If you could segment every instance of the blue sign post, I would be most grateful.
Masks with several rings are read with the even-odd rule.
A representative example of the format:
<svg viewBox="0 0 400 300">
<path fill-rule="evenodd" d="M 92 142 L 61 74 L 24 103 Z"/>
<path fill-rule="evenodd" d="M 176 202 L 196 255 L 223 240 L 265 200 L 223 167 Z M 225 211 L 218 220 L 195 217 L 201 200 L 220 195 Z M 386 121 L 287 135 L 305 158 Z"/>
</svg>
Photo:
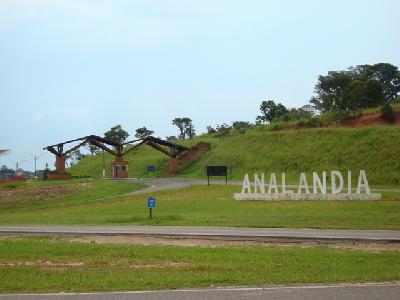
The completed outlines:
<svg viewBox="0 0 400 300">
<path fill-rule="evenodd" d="M 147 171 L 147 176 L 149 176 L 149 173 L 153 173 L 154 177 L 156 174 L 156 170 L 155 166 L 151 165 L 149 165 L 149 167 L 148 165 L 146 169 Z"/>
<path fill-rule="evenodd" d="M 149 210 L 150 215 L 150 219 L 152 219 L 152 210 L 156 205 L 156 199 L 154 197 L 150 196 L 148 199 L 148 202 L 147 202 Z"/>
</svg>

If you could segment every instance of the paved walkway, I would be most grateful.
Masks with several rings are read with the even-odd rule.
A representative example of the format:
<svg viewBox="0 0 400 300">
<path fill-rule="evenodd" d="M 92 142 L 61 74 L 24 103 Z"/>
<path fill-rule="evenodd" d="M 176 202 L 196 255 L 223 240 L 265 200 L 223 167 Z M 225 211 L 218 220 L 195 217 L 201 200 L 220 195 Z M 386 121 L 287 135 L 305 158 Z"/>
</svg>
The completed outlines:
<svg viewBox="0 0 400 300">
<path fill-rule="evenodd" d="M 203 238 L 233 240 L 265 240 L 265 241 L 278 239 L 305 240 L 342 240 L 396 242 L 400 241 L 400 230 L 352 230 L 324 229 L 302 229 L 280 228 L 252 228 L 230 227 L 170 226 L 55 226 L 49 225 L 47 226 L 0 226 L 0 234 L 82 234 L 111 235 L 131 235 L 182 238 Z"/>
<path fill-rule="evenodd" d="M 335 299 L 368 300 L 382 299 L 389 300 L 399 299 L 400 291 L 400 284 L 386 283 L 380 284 L 352 284 L 330 285 L 283 286 L 250 287 L 234 288 L 195 289 L 181 290 L 149 291 L 119 292 L 121 293 L 92 293 L 70 294 L 62 294 L 0 295 L 0 300 L 48 300 L 52 299 L 61 300 L 118 300 L 126 300 L 130 299 L 143 300 L 153 299 L 176 300 L 186 299 L 201 300 L 209 299 L 230 300 L 248 299 L 253 300 L 259 300 L 263 299 L 270 300 L 299 300 L 318 299 L 331 300 Z"/>
</svg>

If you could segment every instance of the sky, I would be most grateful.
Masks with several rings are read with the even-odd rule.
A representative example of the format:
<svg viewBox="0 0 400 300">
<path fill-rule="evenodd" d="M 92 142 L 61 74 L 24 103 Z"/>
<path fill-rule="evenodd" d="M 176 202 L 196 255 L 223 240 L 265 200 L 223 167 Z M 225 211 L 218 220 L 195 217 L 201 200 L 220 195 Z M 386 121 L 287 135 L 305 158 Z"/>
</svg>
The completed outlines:
<svg viewBox="0 0 400 300">
<path fill-rule="evenodd" d="M 153 130 L 160 137 L 179 134 L 170 121 L 176 117 L 191 117 L 198 133 L 204 132 L 207 125 L 215 125 L 239 120 L 255 122 L 261 101 L 271 99 L 282 103 L 288 107 L 300 107 L 308 103 L 319 75 L 323 75 L 332 70 L 340 70 L 359 64 L 390 63 L 400 67 L 400 0 L 331 1 L 205 0 L 146 0 L 140 1 L 108 0 L 0 0 L 0 149 L 12 149 L 9 155 L 0 157 L 0 164 L 15 168 L 16 161 L 25 170 L 33 170 L 33 155 L 40 155 L 44 146 L 92 134 L 102 135 L 114 125 L 119 124 L 133 136 L 136 128 L 144 126 Z M 43 169 L 46 163 L 53 167 L 54 156 L 46 152 L 38 161 L 38 169 Z"/>
</svg>

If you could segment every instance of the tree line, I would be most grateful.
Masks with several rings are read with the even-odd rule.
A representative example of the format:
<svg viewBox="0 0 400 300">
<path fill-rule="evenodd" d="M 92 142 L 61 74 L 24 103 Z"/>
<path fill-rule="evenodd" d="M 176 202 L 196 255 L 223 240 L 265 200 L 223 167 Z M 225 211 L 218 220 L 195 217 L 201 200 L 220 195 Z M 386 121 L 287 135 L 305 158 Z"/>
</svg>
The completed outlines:
<svg viewBox="0 0 400 300">
<path fill-rule="evenodd" d="M 244 121 L 233 121 L 231 125 L 224 123 L 214 127 L 208 125 L 206 134 L 225 139 L 231 132 L 243 133 L 249 128 L 278 121 L 290 121 L 303 120 L 314 121 L 313 117 L 318 114 L 331 113 L 342 118 L 355 113 L 361 113 L 362 109 L 381 106 L 382 116 L 389 121 L 394 119 L 394 112 L 391 105 L 400 95 L 400 72 L 397 66 L 386 63 L 379 63 L 372 65 L 365 64 L 350 67 L 345 70 L 330 71 L 325 75 L 319 75 L 314 90 L 315 95 L 310 99 L 309 103 L 299 108 L 287 108 L 283 104 L 273 100 L 262 101 L 259 108 L 261 114 L 255 117 L 255 123 Z M 191 139 L 196 135 L 195 127 L 192 120 L 187 117 L 177 117 L 171 121 L 178 128 L 178 134 L 174 136 L 166 136 L 167 140 L 171 141 Z M 120 143 L 124 143 L 130 135 L 121 125 L 116 125 L 103 134 L 106 139 Z M 154 131 L 145 127 L 136 128 L 135 136 L 138 140 L 154 134 Z M 85 156 L 78 149 L 71 154 L 71 164 Z M 100 149 L 93 145 L 87 145 L 88 149 L 91 155 L 99 153 Z"/>
<path fill-rule="evenodd" d="M 254 123 L 239 121 L 235 121 L 230 125 L 224 123 L 215 127 L 207 126 L 207 133 L 222 138 L 228 136 L 231 131 L 243 132 L 248 128 L 259 125 L 266 124 L 270 124 L 275 121 L 302 121 L 305 123 L 313 124 L 317 120 L 314 116 L 327 113 L 331 113 L 333 119 L 342 119 L 350 116 L 354 114 L 361 114 L 363 109 L 374 107 L 381 107 L 381 113 L 383 118 L 387 121 L 393 121 L 395 117 L 395 113 L 391 104 L 399 97 L 400 91 L 400 72 L 397 66 L 386 63 L 379 63 L 372 65 L 365 64 L 350 67 L 346 70 L 334 71 L 329 71 L 327 75 L 320 75 L 314 88 L 315 95 L 310 99 L 309 103 L 299 108 L 287 108 L 283 104 L 273 100 L 268 100 L 262 101 L 259 109 L 261 114 L 257 116 Z"/>
</svg>

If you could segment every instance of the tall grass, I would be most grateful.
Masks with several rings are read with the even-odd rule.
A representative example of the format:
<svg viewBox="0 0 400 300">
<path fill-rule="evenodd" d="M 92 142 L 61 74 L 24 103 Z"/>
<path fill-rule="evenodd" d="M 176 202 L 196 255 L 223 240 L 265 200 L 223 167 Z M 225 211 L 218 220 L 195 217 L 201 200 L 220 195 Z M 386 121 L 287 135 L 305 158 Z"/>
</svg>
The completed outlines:
<svg viewBox="0 0 400 300">
<path fill-rule="evenodd" d="M 325 171 L 336 170 L 346 173 L 350 169 L 356 175 L 361 168 L 366 170 L 370 184 L 396 186 L 400 185 L 400 126 L 386 126 L 384 127 L 350 128 L 316 128 L 303 130 L 283 131 L 269 131 L 262 128 L 254 128 L 243 134 L 234 134 L 224 139 L 205 137 L 198 137 L 189 143 L 205 140 L 211 143 L 211 149 L 196 162 L 181 171 L 181 176 L 197 178 L 205 177 L 205 169 L 207 165 L 227 165 L 230 179 L 241 179 L 245 173 L 264 172 L 286 172 L 288 182 L 297 183 L 299 172 Z M 166 173 L 168 164 L 168 157 L 149 147 L 144 146 L 124 157 L 129 161 L 129 177 L 146 177 L 146 165 L 156 165 L 158 175 Z M 102 155 L 86 158 L 70 169 L 74 175 L 89 174 L 93 177 L 100 177 L 102 168 Z M 112 157 L 106 154 L 106 172 L 108 177 Z"/>
</svg>

